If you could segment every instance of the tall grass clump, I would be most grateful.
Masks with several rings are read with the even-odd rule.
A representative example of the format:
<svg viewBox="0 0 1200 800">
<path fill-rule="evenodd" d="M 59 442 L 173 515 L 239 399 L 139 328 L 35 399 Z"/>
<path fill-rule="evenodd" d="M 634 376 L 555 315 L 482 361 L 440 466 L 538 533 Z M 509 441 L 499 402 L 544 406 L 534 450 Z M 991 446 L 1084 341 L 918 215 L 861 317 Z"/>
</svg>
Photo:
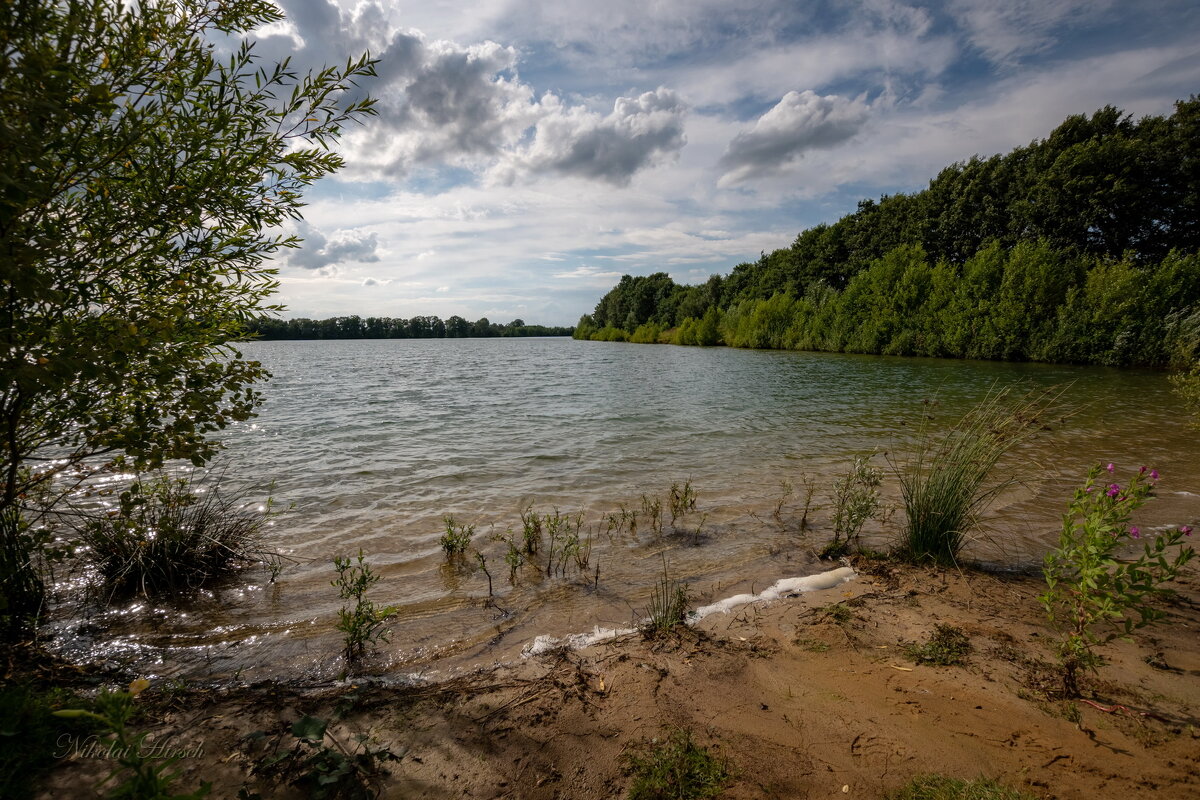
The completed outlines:
<svg viewBox="0 0 1200 800">
<path fill-rule="evenodd" d="M 690 600 L 688 584 L 678 582 L 669 577 L 664 556 L 663 573 L 652 592 L 647 612 L 648 619 L 645 625 L 645 632 L 651 636 L 669 635 L 678 627 L 686 623 L 688 605 Z"/>
<path fill-rule="evenodd" d="M 901 555 L 914 562 L 930 561 L 940 564 L 954 564 L 979 514 L 994 497 L 1020 480 L 1018 475 L 995 476 L 995 469 L 1005 454 L 1043 429 L 1045 419 L 1052 411 L 1061 393 L 1057 389 L 1034 390 L 1020 396 L 1008 387 L 990 390 L 983 399 L 943 433 L 930 428 L 928 413 L 910 452 L 895 457 L 891 462 L 899 480 L 906 517 L 899 548 Z"/>
<path fill-rule="evenodd" d="M 79 537 L 84 557 L 95 566 L 104 589 L 112 596 L 129 594 L 158 595 L 195 589 L 228 574 L 240 566 L 263 562 L 277 571 L 278 556 L 263 549 L 262 531 L 270 515 L 270 500 L 261 509 L 251 509 L 243 494 L 222 492 L 220 472 L 195 482 L 189 477 L 162 476 L 136 480 L 119 495 L 119 507 L 100 516 L 86 515 L 80 524 Z"/>
</svg>

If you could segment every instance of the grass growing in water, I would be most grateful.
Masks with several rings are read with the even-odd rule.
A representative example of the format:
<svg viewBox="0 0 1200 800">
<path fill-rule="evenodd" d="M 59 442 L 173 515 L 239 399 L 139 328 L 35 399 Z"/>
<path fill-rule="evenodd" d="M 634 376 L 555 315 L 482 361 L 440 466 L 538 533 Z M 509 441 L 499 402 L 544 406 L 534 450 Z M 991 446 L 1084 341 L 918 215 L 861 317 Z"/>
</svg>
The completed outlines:
<svg viewBox="0 0 1200 800">
<path fill-rule="evenodd" d="M 673 483 L 670 489 L 669 500 L 672 527 L 678 518 L 683 516 L 690 511 L 694 511 L 696 507 L 697 497 L 696 493 L 692 487 L 688 478 L 681 487 L 678 483 Z"/>
<path fill-rule="evenodd" d="M 664 562 L 664 572 L 653 590 L 647 611 L 648 619 L 646 630 L 649 635 L 668 635 L 686 622 L 687 608 L 690 598 L 687 584 L 677 582 L 669 577 Z"/>
<path fill-rule="evenodd" d="M 78 532 L 86 558 L 96 566 L 103 586 L 110 597 L 134 593 L 150 596 L 193 590 L 232 572 L 240 566 L 259 563 L 278 566 L 278 557 L 262 548 L 262 530 L 271 513 L 268 499 L 265 511 L 250 510 L 243 494 L 222 492 L 222 473 L 213 473 L 194 483 L 191 478 L 163 475 L 150 479 L 137 479 L 119 495 L 119 508 L 101 517 L 86 518 Z"/>
<path fill-rule="evenodd" d="M 898 476 L 907 517 L 899 549 L 901 555 L 912 561 L 954 564 L 978 515 L 994 497 L 1018 481 L 1016 476 L 994 477 L 993 473 L 1001 458 L 1015 446 L 1030 438 L 1043 428 L 1043 419 L 1050 414 L 1060 394 L 1057 389 L 1037 390 L 1017 397 L 1009 387 L 991 391 L 947 431 L 940 434 L 929 429 L 927 414 L 911 452 L 891 462 Z"/>
<path fill-rule="evenodd" d="M 985 778 L 970 780 L 962 780 L 935 774 L 918 776 L 896 791 L 886 795 L 887 800 L 1036 800 L 1033 796 L 1003 785 L 993 780 Z"/>
<path fill-rule="evenodd" d="M 717 796 L 731 777 L 727 766 L 695 742 L 690 731 L 686 729 L 667 730 L 665 737 L 634 745 L 621 756 L 626 770 L 632 776 L 628 797 L 632 800 L 684 800 Z"/>
</svg>

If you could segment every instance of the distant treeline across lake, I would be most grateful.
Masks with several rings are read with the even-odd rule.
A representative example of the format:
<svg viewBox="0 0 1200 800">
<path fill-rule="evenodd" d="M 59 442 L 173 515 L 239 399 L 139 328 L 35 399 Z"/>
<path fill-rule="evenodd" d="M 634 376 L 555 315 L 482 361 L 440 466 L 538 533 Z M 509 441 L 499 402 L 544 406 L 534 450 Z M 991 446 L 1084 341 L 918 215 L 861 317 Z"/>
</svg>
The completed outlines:
<svg viewBox="0 0 1200 800">
<path fill-rule="evenodd" d="M 667 273 L 623 277 L 575 327 L 579 339 L 978 359 L 1183 368 L 1195 363 L 1200 349 L 1200 98 L 1178 102 L 1174 114 L 1135 120 L 1114 107 L 1068 118 L 1047 137 L 1004 154 L 946 166 L 923 191 L 862 201 L 856 212 L 801 232 L 793 243 L 698 285 L 677 285 Z"/>
<path fill-rule="evenodd" d="M 287 320 L 267 317 L 260 317 L 248 326 L 251 334 L 262 340 L 353 339 L 406 339 L 571 336 L 573 327 L 529 325 L 519 318 L 507 324 L 491 322 L 485 317 L 473 322 L 456 315 L 444 320 L 436 316 L 415 316 L 409 319 L 385 317 L 363 317 L 352 315 L 317 320 L 301 318 Z"/>
</svg>

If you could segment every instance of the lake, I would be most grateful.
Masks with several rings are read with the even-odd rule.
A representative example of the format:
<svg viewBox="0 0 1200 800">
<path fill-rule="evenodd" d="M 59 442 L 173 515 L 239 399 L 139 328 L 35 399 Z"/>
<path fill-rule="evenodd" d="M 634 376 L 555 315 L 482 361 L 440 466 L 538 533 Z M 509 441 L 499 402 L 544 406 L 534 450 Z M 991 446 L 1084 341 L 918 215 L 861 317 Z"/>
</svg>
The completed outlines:
<svg viewBox="0 0 1200 800">
<path fill-rule="evenodd" d="M 1145 464 L 1162 472 L 1159 496 L 1142 510 L 1142 529 L 1197 522 L 1200 512 L 1200 463 L 1195 457 L 1197 437 L 1163 374 L 1140 370 L 586 342 L 555 338 L 253 342 L 242 349 L 273 372 L 259 417 L 226 432 L 226 481 L 290 509 L 273 520 L 268 543 L 294 560 L 273 584 L 265 572 L 252 571 L 184 606 L 136 603 L 109 610 L 61 608 L 53 625 L 60 651 L 74 658 L 99 658 L 156 676 L 326 679 L 341 670 L 332 557 L 364 551 L 381 580 L 368 597 L 399 608 L 391 639 L 372 664 L 395 675 L 443 673 L 516 657 L 536 637 L 626 625 L 640 617 L 662 571 L 689 584 L 698 604 L 830 567 L 814 557 L 829 535 L 830 492 L 855 455 L 870 455 L 886 471 L 889 455 L 902 451 L 927 413 L 936 423 L 956 417 L 996 386 L 1061 386 L 1070 418 L 1046 420 L 1048 430 L 1009 461 L 1027 480 L 991 507 L 965 555 L 998 567 L 1033 569 L 1054 540 L 1071 491 L 1094 461 L 1117 463 L 1118 477 Z M 534 564 L 524 566 L 510 585 L 504 545 L 489 536 L 522 529 L 521 511 L 531 506 L 539 513 L 583 514 L 582 534 L 594 540 L 588 568 L 548 577 Z M 637 532 L 609 530 L 605 516 L 660 499 L 666 519 L 669 487 L 689 480 L 697 495 L 696 509 L 657 535 L 643 515 Z M 496 593 L 490 605 L 485 574 L 447 562 L 438 544 L 446 515 L 475 528 L 474 544 L 486 558 Z M 886 548 L 902 515 L 868 524 L 864 540 Z M 806 480 L 814 487 L 809 530 L 801 530 Z M 887 474 L 882 491 L 892 503 L 899 498 L 895 478 Z"/>
</svg>

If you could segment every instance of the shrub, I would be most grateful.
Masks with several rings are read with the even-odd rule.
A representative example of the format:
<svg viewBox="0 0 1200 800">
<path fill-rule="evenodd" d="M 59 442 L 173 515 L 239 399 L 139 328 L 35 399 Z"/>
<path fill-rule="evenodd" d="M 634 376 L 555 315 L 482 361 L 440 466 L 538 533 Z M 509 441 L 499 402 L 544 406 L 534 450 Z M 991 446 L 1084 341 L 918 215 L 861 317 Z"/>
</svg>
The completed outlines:
<svg viewBox="0 0 1200 800">
<path fill-rule="evenodd" d="M 878 488 L 882 480 L 882 472 L 870 464 L 867 457 L 855 456 L 851 470 L 835 485 L 834 504 L 834 539 L 823 548 L 820 554 L 821 558 L 837 558 L 858 547 L 858 538 L 862 528 L 867 521 L 876 515 L 880 508 Z"/>
<path fill-rule="evenodd" d="M 331 584 L 339 589 L 341 599 L 356 601 L 353 607 L 343 606 L 338 613 L 337 629 L 344 633 L 344 654 L 348 662 L 353 662 L 366 653 L 367 646 L 379 641 L 387 641 L 389 633 L 383 626 L 386 621 L 397 613 L 395 606 L 386 606 L 377 610 L 372 601 L 365 599 L 365 592 L 379 581 L 379 576 L 373 572 L 360 549 L 355 564 L 347 557 L 335 557 L 334 564 L 338 576 Z"/>
<path fill-rule="evenodd" d="M 667 730 L 662 740 L 656 739 L 633 746 L 621 756 L 626 770 L 632 776 L 628 797 L 632 800 L 682 800 L 717 796 L 731 777 L 726 764 L 716 759 L 704 748 L 696 744 L 690 731 L 685 729 Z"/>
<path fill-rule="evenodd" d="M 88 515 L 80 527 L 79 536 L 85 558 L 94 564 L 110 597 L 120 594 L 137 593 L 147 596 L 191 590 L 231 573 L 236 567 L 262 562 L 277 570 L 279 556 L 263 549 L 262 530 L 271 513 L 269 498 L 263 510 L 248 510 L 244 494 L 226 495 L 221 488 L 222 473 L 212 473 L 194 484 L 189 477 L 160 476 L 150 479 L 137 478 L 119 497 L 119 508 L 101 516 Z"/>
<path fill-rule="evenodd" d="M 471 542 L 474 532 L 474 525 L 456 525 L 455 520 L 451 515 L 444 516 L 445 534 L 439 538 L 439 543 L 448 558 L 453 558 L 464 554 Z"/>
<path fill-rule="evenodd" d="M 1131 524 L 1132 513 L 1151 496 L 1158 473 L 1142 467 L 1123 488 L 1113 481 L 1114 465 L 1103 468 L 1097 463 L 1089 472 L 1085 484 L 1076 491 L 1064 519 L 1058 547 L 1046 555 L 1043 570 L 1048 589 L 1040 598 L 1050 620 L 1064 632 L 1057 652 L 1062 666 L 1063 689 L 1068 697 L 1078 696 L 1078 674 L 1081 669 L 1096 669 L 1100 660 L 1095 650 L 1116 638 L 1129 636 L 1134 630 L 1162 619 L 1166 614 L 1152 603 L 1173 594 L 1162 584 L 1174 578 L 1182 567 L 1196 555 L 1193 547 L 1180 545 L 1192 530 L 1186 526 L 1142 539 L 1140 528 Z M 1134 540 L 1142 540 L 1142 553 L 1134 560 L 1118 559 L 1116 552 Z M 1172 558 L 1168 551 L 1177 547 Z"/>
<path fill-rule="evenodd" d="M 1043 428 L 1043 418 L 1050 412 L 1060 393 L 1051 389 L 1030 392 L 1015 398 L 1009 388 L 991 391 L 947 431 L 939 435 L 930 430 L 927 415 L 911 452 L 891 462 L 900 482 L 906 518 L 899 550 L 908 560 L 952 564 L 956 562 L 969 530 L 975 525 L 978 515 L 997 494 L 1016 483 L 1017 477 L 994 478 L 994 469 L 1005 454 Z"/>
</svg>

